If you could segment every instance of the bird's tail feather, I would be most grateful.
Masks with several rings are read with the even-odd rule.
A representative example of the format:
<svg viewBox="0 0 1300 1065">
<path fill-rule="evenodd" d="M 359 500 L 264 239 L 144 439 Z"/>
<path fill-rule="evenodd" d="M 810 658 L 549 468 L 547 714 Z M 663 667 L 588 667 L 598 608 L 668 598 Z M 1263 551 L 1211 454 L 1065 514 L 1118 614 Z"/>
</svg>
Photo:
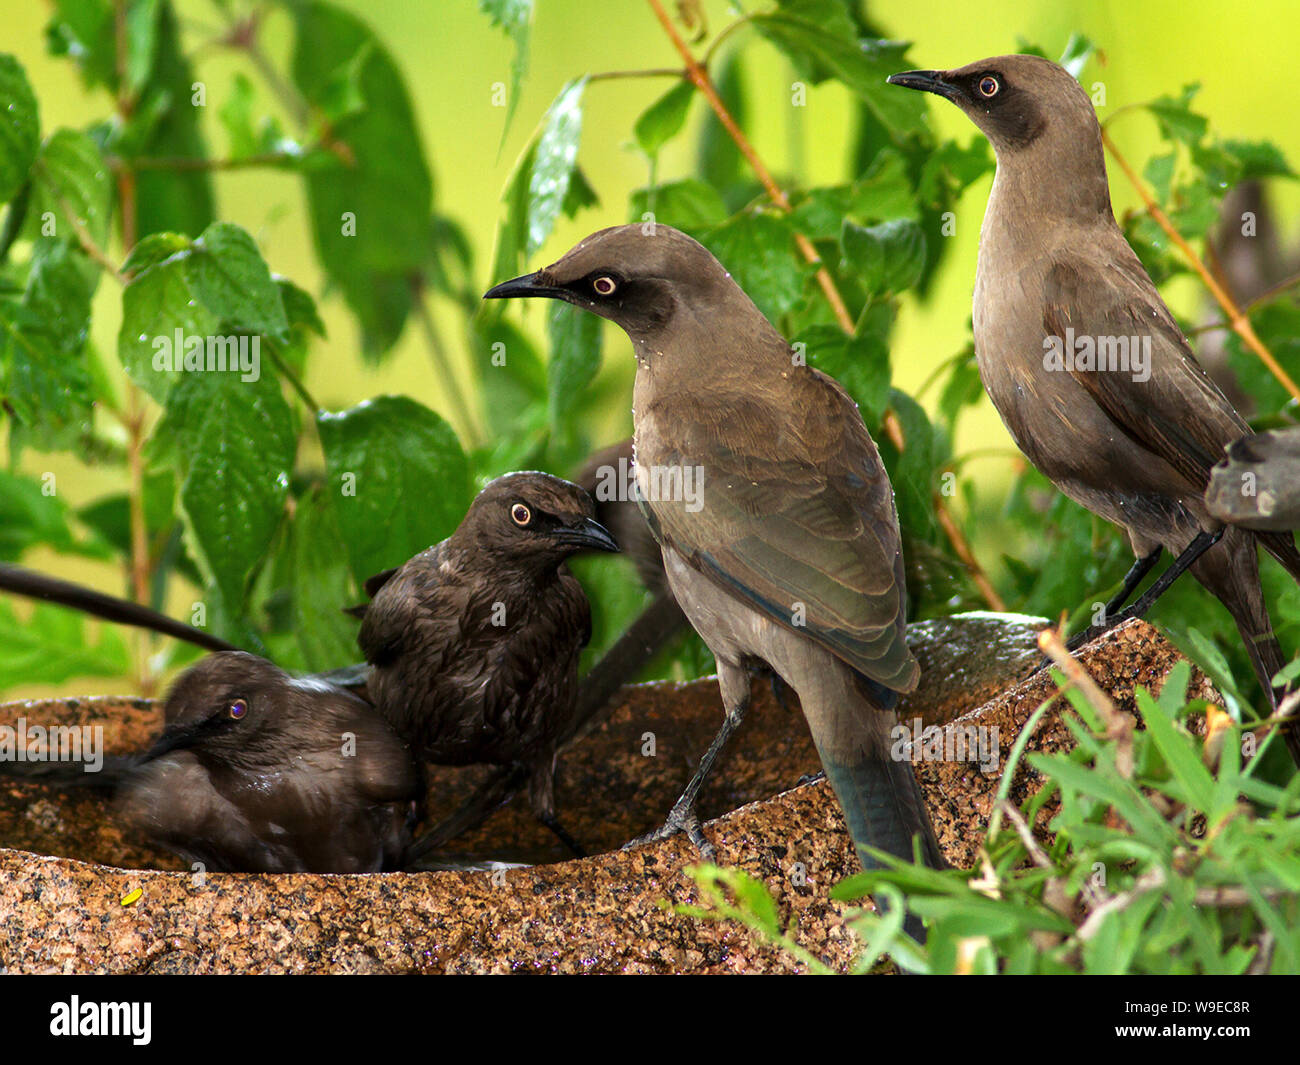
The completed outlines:
<svg viewBox="0 0 1300 1065">
<path fill-rule="evenodd" d="M 921 843 L 921 857 L 927 866 L 938 870 L 946 867 L 918 785 L 909 763 L 868 757 L 852 763 L 841 763 L 824 754 L 821 759 L 824 770 L 840 804 L 863 868 L 868 871 L 885 867 L 867 848 L 885 851 L 910 861 L 914 856 L 913 839 L 919 837 Z M 909 913 L 904 919 L 904 930 L 920 943 L 925 941 L 924 927 L 917 916 Z"/>
<path fill-rule="evenodd" d="M 823 756 L 823 767 L 840 804 L 864 869 L 870 870 L 883 868 L 883 864 L 867 852 L 868 847 L 887 852 L 910 861 L 913 857 L 913 838 L 920 836 L 922 858 L 929 867 L 939 869 L 946 867 L 918 785 L 909 763 L 868 758 L 853 764 L 842 764 Z"/>
<path fill-rule="evenodd" d="M 1230 527 L 1223 540 L 1193 564 L 1193 572 L 1197 579 L 1220 600 L 1233 616 L 1262 688 L 1275 705 L 1279 694 L 1272 686 L 1272 679 L 1283 667 L 1287 661 L 1273 631 L 1259 576 L 1255 537 L 1250 532 Z M 1300 766 L 1300 728 L 1294 723 L 1283 728 L 1284 739 L 1295 763 Z"/>
</svg>

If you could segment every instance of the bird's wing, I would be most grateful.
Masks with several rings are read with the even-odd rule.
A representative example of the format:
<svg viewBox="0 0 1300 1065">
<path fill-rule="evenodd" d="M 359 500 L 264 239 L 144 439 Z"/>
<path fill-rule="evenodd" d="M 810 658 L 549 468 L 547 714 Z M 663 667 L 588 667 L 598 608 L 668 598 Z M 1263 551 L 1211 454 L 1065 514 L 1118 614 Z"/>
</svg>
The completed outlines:
<svg viewBox="0 0 1300 1065">
<path fill-rule="evenodd" d="M 1069 329 L 1075 337 L 1105 338 L 1150 338 L 1150 364 L 1134 373 L 1135 362 L 1125 369 L 1075 369 L 1070 372 L 1116 425 L 1138 445 L 1162 458 L 1202 492 L 1209 482 L 1209 470 L 1221 459 L 1225 446 L 1251 431 L 1194 357 L 1181 332 L 1131 249 L 1124 245 L 1105 259 L 1077 254 L 1054 262 L 1045 279 L 1043 325 L 1047 335 L 1065 338 Z"/>
<path fill-rule="evenodd" d="M 423 625 L 417 632 L 417 625 L 428 619 L 431 611 L 451 608 L 436 591 L 442 582 L 439 560 L 439 544 L 412 558 L 404 565 L 367 581 L 367 590 L 374 581 L 382 581 L 372 589 L 374 597 L 362 615 L 362 625 L 358 633 L 358 643 L 368 663 L 373 666 L 384 666 L 398 658 L 409 644 L 432 656 L 438 649 L 430 644 L 430 636 Z"/>
<path fill-rule="evenodd" d="M 818 641 L 870 680 L 895 691 L 912 690 L 920 672 L 904 641 L 905 589 L 898 529 L 891 484 L 855 404 L 833 380 L 812 369 L 793 369 L 789 380 L 793 395 L 778 409 L 754 397 L 752 390 L 675 392 L 655 399 L 648 410 L 638 412 L 638 454 L 644 426 L 655 439 L 649 467 L 637 475 L 649 477 L 650 495 L 643 503 L 658 540 L 676 550 L 689 564 L 778 623 Z M 702 472 L 701 507 L 687 499 L 654 499 L 656 471 L 675 466 Z"/>
</svg>

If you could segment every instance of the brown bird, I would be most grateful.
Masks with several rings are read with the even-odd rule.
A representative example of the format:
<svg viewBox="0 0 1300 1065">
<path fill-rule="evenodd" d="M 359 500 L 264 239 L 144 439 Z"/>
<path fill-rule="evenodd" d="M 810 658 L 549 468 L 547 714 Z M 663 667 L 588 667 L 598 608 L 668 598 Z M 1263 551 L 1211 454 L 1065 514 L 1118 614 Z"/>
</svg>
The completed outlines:
<svg viewBox="0 0 1300 1065">
<path fill-rule="evenodd" d="M 367 703 L 345 691 L 312 678 L 296 679 L 264 659 L 239 651 L 212 654 L 178 676 L 163 706 L 167 726 L 149 750 L 138 755 L 108 759 L 98 774 L 69 763 L 0 763 L 0 773 L 59 786 L 92 786 L 112 792 L 123 815 L 156 843 L 211 871 L 353 873 L 399 869 L 422 809 L 424 780 L 411 752 Z"/>
<path fill-rule="evenodd" d="M 1206 504 L 1212 515 L 1220 521 L 1258 531 L 1286 532 L 1300 528 L 1300 427 L 1248 435 L 1228 446 L 1225 457 L 1211 470 L 1211 481 L 1206 494 Z"/>
<path fill-rule="evenodd" d="M 425 760 L 442 765 L 487 764 L 524 767 L 529 773 L 530 802 L 535 815 L 578 855 L 583 851 L 556 820 L 554 785 L 556 746 L 574 714 L 579 656 L 591 633 L 590 608 L 581 586 L 563 563 L 580 550 L 617 551 L 615 540 L 593 517 L 593 500 L 576 485 L 545 473 L 510 473 L 491 482 L 478 495 L 454 534 L 398 567 L 365 582 L 371 602 L 359 610 L 363 619 L 358 641 L 370 668 L 366 693 L 385 719 Z M 429 848 L 428 840 L 411 848 L 415 858 Z"/>
<path fill-rule="evenodd" d="M 750 693 L 748 663 L 764 662 L 798 693 L 821 758 L 866 868 L 880 865 L 868 847 L 910 859 L 916 837 L 928 862 L 943 864 L 911 767 L 891 759 L 889 739 L 897 693 L 915 688 L 919 670 L 905 643 L 903 563 L 891 485 L 854 401 L 834 380 L 804 364 L 707 248 L 669 226 L 619 226 L 591 235 L 550 267 L 496 286 L 486 297 L 540 296 L 561 299 L 620 324 L 632 341 L 637 364 L 634 400 L 636 478 L 644 512 L 660 545 L 670 586 L 686 615 L 714 654 L 727 718 L 667 823 L 653 839 L 685 829 L 700 848 L 708 848 L 693 806 L 699 786 L 745 711 Z"/>
<path fill-rule="evenodd" d="M 987 59 L 951 71 L 913 71 L 890 76 L 891 83 L 940 95 L 960 108 L 992 142 L 998 166 L 982 228 L 973 309 L 975 347 L 983 385 L 1021 451 L 1067 496 L 1127 531 L 1137 560 L 1118 595 L 1107 606 L 1107 625 L 1141 614 L 1185 567 L 1230 610 L 1265 691 L 1277 703 L 1270 681 L 1285 663 L 1264 602 L 1255 548 L 1262 546 L 1300 581 L 1300 559 L 1290 534 L 1225 526 L 1208 511 L 1204 497 L 1212 468 L 1228 446 L 1251 430 L 1198 364 L 1186 340 L 1116 222 L 1111 207 L 1100 130 L 1090 98 L 1066 70 L 1038 56 L 1013 55 Z M 1165 549 L 1177 561 L 1128 611 L 1117 611 Z M 1300 736 L 1288 728 L 1287 743 L 1300 763 Z"/>
</svg>

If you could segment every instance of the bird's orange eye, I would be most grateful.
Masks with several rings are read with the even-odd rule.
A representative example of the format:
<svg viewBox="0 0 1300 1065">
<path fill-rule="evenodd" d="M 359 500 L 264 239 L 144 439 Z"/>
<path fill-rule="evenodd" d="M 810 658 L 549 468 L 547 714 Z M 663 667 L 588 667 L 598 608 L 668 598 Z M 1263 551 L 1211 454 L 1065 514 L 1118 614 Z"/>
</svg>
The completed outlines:
<svg viewBox="0 0 1300 1065">
<path fill-rule="evenodd" d="M 228 710 L 229 716 L 233 719 L 238 720 L 243 718 L 247 712 L 248 706 L 247 702 L 242 699 L 236 699 L 229 704 Z"/>
<path fill-rule="evenodd" d="M 597 277 L 593 282 L 593 288 L 598 295 L 604 296 L 608 296 L 613 294 L 617 287 L 617 283 L 613 278 L 606 276 Z"/>
<path fill-rule="evenodd" d="M 529 525 L 532 519 L 532 515 L 530 509 L 525 505 L 521 503 L 515 503 L 511 509 L 511 516 L 513 521 L 518 525 L 522 527 Z"/>
<path fill-rule="evenodd" d="M 982 78 L 979 84 L 979 90 L 984 97 L 990 98 L 996 95 L 1000 88 L 1000 84 L 996 78 L 989 76 Z"/>
</svg>

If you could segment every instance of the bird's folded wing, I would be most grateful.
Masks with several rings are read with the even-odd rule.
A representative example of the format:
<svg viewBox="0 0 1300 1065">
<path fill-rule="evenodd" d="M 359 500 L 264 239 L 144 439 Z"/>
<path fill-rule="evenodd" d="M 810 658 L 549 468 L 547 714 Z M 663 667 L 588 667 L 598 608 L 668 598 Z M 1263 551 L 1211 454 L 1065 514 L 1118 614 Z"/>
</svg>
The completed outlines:
<svg viewBox="0 0 1300 1065">
<path fill-rule="evenodd" d="M 920 672 L 904 641 L 905 588 L 892 487 L 854 403 L 830 378 L 808 370 L 796 380 L 796 403 L 776 409 L 738 393 L 659 397 L 649 414 L 654 424 L 672 428 L 659 434 L 653 462 L 660 468 L 698 468 L 703 476 L 699 508 L 684 499 L 655 499 L 651 471 L 651 496 L 644 504 L 657 537 L 705 575 L 782 625 L 813 638 L 868 678 L 896 691 L 912 690 Z"/>
<path fill-rule="evenodd" d="M 1111 419 L 1128 437 L 1172 466 L 1201 492 L 1208 485 L 1210 469 L 1221 459 L 1225 446 L 1250 430 L 1201 367 L 1140 264 L 1126 246 L 1105 262 L 1081 256 L 1058 260 L 1045 276 L 1043 325 L 1047 336 L 1083 338 L 1125 340 L 1131 348 L 1128 367 L 1076 369 L 1070 371 Z"/>
</svg>

